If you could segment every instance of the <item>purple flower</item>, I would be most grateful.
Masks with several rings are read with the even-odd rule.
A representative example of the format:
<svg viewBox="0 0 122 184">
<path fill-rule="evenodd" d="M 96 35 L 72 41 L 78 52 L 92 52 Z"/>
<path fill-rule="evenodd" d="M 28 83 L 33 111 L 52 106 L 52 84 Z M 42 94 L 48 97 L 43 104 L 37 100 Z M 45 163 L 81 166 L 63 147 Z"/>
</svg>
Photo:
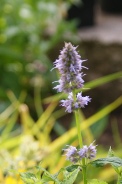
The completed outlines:
<svg viewBox="0 0 122 184">
<path fill-rule="evenodd" d="M 96 148 L 96 144 L 94 147 L 93 143 L 95 142 L 92 143 L 88 146 L 84 145 L 86 146 L 82 146 L 84 147 L 80 149 L 78 153 L 81 159 L 83 158 L 87 158 L 91 160 L 91 159 L 95 158 L 97 152 Z"/>
<path fill-rule="evenodd" d="M 81 57 L 76 50 L 77 47 L 75 47 L 70 43 L 65 43 L 65 47 L 63 49 L 60 53 L 59 57 L 54 63 L 54 68 L 57 68 L 59 71 L 60 75 L 60 79 L 58 81 L 54 81 L 59 83 L 58 85 L 53 88 L 59 92 L 63 92 L 68 93 L 68 98 L 65 100 L 61 100 L 61 106 L 65 107 L 67 112 L 70 113 L 77 109 L 82 108 L 83 108 L 91 101 L 91 97 L 90 99 L 89 96 L 82 97 L 82 93 L 79 93 L 75 94 L 75 89 L 78 89 L 83 87 L 84 81 L 82 78 L 84 75 L 81 70 L 83 69 L 82 62 L 85 60 L 81 60 Z"/>
<path fill-rule="evenodd" d="M 97 145 L 94 146 L 93 144 L 94 142 L 90 144 L 88 148 L 87 158 L 90 159 L 96 158 L 95 157 L 97 152 L 96 147 Z"/>
<path fill-rule="evenodd" d="M 97 152 L 96 147 L 97 145 L 94 146 L 93 144 L 94 142 L 92 143 L 88 146 L 84 145 L 82 148 L 77 150 L 77 148 L 73 146 L 69 146 L 67 149 L 63 149 L 64 152 L 65 150 L 65 155 L 67 160 L 69 160 L 71 162 L 76 163 L 80 161 L 84 158 L 92 160 L 94 158 L 95 158 Z"/>
<path fill-rule="evenodd" d="M 84 97 L 83 98 L 82 93 L 78 93 L 77 96 L 76 103 L 78 103 L 79 108 L 84 108 L 85 105 L 88 105 L 88 102 L 92 101 L 90 100 L 92 99 L 88 97 L 90 96 L 86 96 Z"/>
<path fill-rule="evenodd" d="M 53 88 L 56 89 L 57 89 L 58 92 L 63 92 L 61 91 L 68 93 L 72 91 L 74 89 L 78 89 L 82 87 L 83 87 L 84 80 L 82 79 L 83 75 L 81 71 L 83 67 L 82 64 L 83 60 L 81 60 L 81 57 L 76 50 L 77 47 L 75 47 L 70 43 L 65 43 L 65 47 L 63 49 L 60 53 L 59 57 L 54 63 L 54 68 L 56 68 L 58 69 L 61 76 L 59 81 L 58 81 L 59 83 L 60 84 Z"/>
<path fill-rule="evenodd" d="M 76 96 L 76 98 L 74 101 L 73 95 L 72 91 L 70 94 L 69 92 L 68 99 L 64 100 L 61 100 L 61 106 L 65 107 L 67 112 L 70 113 L 79 108 L 82 108 L 89 103 L 87 102 L 90 102 L 91 98 L 90 100 L 89 96 L 84 97 L 83 98 L 82 93 L 78 93 Z"/>
<path fill-rule="evenodd" d="M 66 157 L 66 159 L 74 163 L 76 163 L 78 160 L 77 156 L 78 156 L 76 147 L 72 146 L 70 146 L 66 149 L 64 149 Z"/>
<path fill-rule="evenodd" d="M 84 147 L 80 149 L 78 153 L 80 157 L 80 159 L 87 157 L 88 148 L 85 144 L 85 146 L 82 146 Z"/>
<path fill-rule="evenodd" d="M 94 157 L 95 158 L 97 152 L 96 147 L 98 145 L 93 145 L 94 142 L 89 145 L 90 146 L 84 145 L 81 149 L 77 150 L 77 148 L 73 146 L 69 146 L 67 149 L 63 149 L 65 152 L 66 159 L 74 163 L 80 162 L 83 158 L 90 159 L 91 161 Z"/>
<path fill-rule="evenodd" d="M 67 112 L 70 113 L 73 111 L 73 101 L 74 103 L 73 94 L 71 93 L 69 93 L 68 99 L 59 101 L 61 102 L 61 106 L 64 106 L 65 107 Z"/>
</svg>

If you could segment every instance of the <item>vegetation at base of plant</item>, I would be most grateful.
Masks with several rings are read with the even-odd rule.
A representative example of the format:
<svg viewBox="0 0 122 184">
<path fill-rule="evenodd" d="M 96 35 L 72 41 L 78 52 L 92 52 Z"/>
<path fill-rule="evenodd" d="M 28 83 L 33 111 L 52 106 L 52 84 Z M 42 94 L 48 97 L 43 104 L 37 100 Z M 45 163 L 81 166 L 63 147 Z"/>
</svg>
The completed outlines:
<svg viewBox="0 0 122 184">
<path fill-rule="evenodd" d="M 46 170 L 40 166 L 37 166 L 36 169 L 36 174 L 34 174 L 30 172 L 22 173 L 21 176 L 25 183 L 32 183 L 34 184 L 34 182 L 37 183 L 44 183 L 51 182 L 51 181 L 57 184 L 72 184 L 74 183 L 77 176 L 80 170 L 80 167 L 77 165 L 72 166 L 74 165 L 66 167 L 65 168 L 61 168 L 57 173 L 53 175 L 51 174 Z M 60 177 L 60 175 L 63 175 L 63 179 L 62 181 L 57 177 Z M 40 173 L 43 172 L 42 174 Z"/>
<path fill-rule="evenodd" d="M 21 177 L 26 184 L 32 183 L 32 184 L 36 183 L 41 184 L 51 182 L 51 181 L 56 184 L 73 184 L 75 181 L 77 177 L 80 172 L 82 173 L 82 167 L 79 165 L 74 164 L 69 166 L 68 166 L 64 168 L 61 168 L 57 173 L 53 174 L 51 174 L 46 170 L 40 166 L 37 166 L 36 169 L 36 174 L 35 174 L 32 172 L 20 173 Z M 116 182 L 121 184 L 122 180 L 122 159 L 113 155 L 113 151 L 110 147 L 108 154 L 109 155 L 105 158 L 102 158 L 89 162 L 88 165 L 92 165 L 96 167 L 102 167 L 109 164 L 111 165 L 117 174 L 118 176 L 118 182 Z M 96 179 L 90 179 L 92 180 L 88 180 L 88 184 L 107 184 L 107 182 Z M 61 179 L 62 177 L 62 180 L 59 179 L 59 178 L 62 173 Z"/>
<path fill-rule="evenodd" d="M 108 164 L 110 164 L 113 168 L 117 174 L 118 175 L 118 179 L 117 184 L 121 184 L 122 182 L 122 159 L 118 157 L 115 156 L 113 150 L 112 151 L 111 146 L 108 153 L 108 156 L 105 158 L 101 158 L 96 160 L 91 163 L 93 165 L 97 167 L 102 167 Z"/>
</svg>

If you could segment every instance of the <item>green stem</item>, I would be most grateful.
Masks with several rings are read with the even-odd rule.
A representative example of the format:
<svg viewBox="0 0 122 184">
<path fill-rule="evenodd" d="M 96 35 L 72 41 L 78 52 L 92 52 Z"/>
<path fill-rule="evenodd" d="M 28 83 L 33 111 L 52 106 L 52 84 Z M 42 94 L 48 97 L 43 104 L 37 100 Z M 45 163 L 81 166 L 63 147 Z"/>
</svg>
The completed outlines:
<svg viewBox="0 0 122 184">
<path fill-rule="evenodd" d="M 75 110 L 75 117 L 77 129 L 78 137 L 80 148 L 84 147 L 83 146 L 83 139 L 82 141 L 81 131 L 79 119 L 79 110 Z"/>
<path fill-rule="evenodd" d="M 83 166 L 82 167 L 83 171 L 82 169 L 83 174 L 83 178 L 84 184 L 87 184 L 87 180 L 86 169 L 87 169 L 86 166 L 87 165 Z M 83 160 L 82 161 L 83 163 Z"/>
<path fill-rule="evenodd" d="M 117 184 L 121 184 L 122 180 L 122 178 L 121 173 L 119 176 L 118 174 L 118 179 Z"/>
<path fill-rule="evenodd" d="M 118 177 L 117 184 L 120 184 L 120 179 L 118 175 Z"/>
<path fill-rule="evenodd" d="M 75 110 L 75 114 L 76 124 L 78 135 L 78 137 L 80 148 L 84 147 L 83 146 L 83 142 L 81 132 L 81 130 L 79 118 L 79 110 Z M 83 178 L 84 184 L 87 184 L 86 168 L 85 158 L 83 158 L 82 161 L 82 168 Z"/>
</svg>

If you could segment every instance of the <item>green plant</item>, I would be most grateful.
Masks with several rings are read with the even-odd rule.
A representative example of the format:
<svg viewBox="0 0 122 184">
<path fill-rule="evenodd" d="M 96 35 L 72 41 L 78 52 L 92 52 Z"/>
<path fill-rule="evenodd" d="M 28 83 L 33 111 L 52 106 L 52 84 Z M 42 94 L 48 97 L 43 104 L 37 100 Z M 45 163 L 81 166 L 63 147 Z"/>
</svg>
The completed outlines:
<svg viewBox="0 0 122 184">
<path fill-rule="evenodd" d="M 51 131 L 59 121 L 57 120 L 66 113 L 61 109 L 57 110 L 55 109 L 60 99 L 66 96 L 61 97 L 59 94 L 46 98 L 42 100 L 43 104 L 51 104 L 46 110 L 45 112 L 44 108 L 42 115 L 38 121 L 34 121 L 31 115 L 27 106 L 24 102 L 26 97 L 26 93 L 22 93 L 18 99 L 12 94 L 14 93 L 9 92 L 8 97 L 11 103 L 7 109 L 0 114 L 0 129 L 1 135 L 0 150 L 0 163 L 5 167 L 2 167 L 0 172 L 2 175 L 7 172 L 9 175 L 11 169 L 16 167 L 16 171 L 30 170 L 34 166 L 42 159 L 41 167 L 48 168 L 51 173 L 56 173 L 59 169 L 63 167 L 67 164 L 65 160 L 61 155 L 61 149 L 67 144 L 72 144 L 76 147 L 78 145 L 77 138 L 77 129 L 73 126 L 70 130 L 62 132 L 55 140 L 51 141 Z M 83 132 L 83 136 L 87 145 L 95 139 L 95 134 L 93 134 L 90 127 L 99 123 L 99 120 L 101 120 L 101 125 L 104 121 L 103 117 L 107 116 L 118 107 L 120 106 L 122 101 L 121 97 L 102 109 L 86 120 L 81 110 L 80 112 L 81 130 Z M 84 85 L 87 86 L 87 90 L 89 90 L 106 83 L 119 79 L 122 73 L 116 73 L 101 78 Z M 115 174 L 111 168 L 106 168 L 103 170 L 97 170 L 93 174 L 94 178 L 96 174 L 101 178 L 108 181 L 113 179 Z M 31 145 L 37 145 L 36 148 L 30 158 L 28 155 L 30 151 L 25 152 L 27 148 L 28 151 L 28 140 Z M 103 148 L 100 148 L 101 151 L 99 151 L 97 157 L 105 157 L 107 151 Z M 121 158 L 121 150 L 119 146 L 122 143 L 117 141 L 116 148 L 116 152 Z M 23 158 L 18 164 L 17 158 Z M 100 133 L 99 136 L 102 134 L 103 129 Z M 15 164 L 12 167 L 11 163 Z M 56 161 L 54 164 L 54 158 Z M 109 174 L 106 175 L 107 171 Z M 34 139 L 36 135 L 36 140 Z M 21 149 L 25 147 L 26 149 Z M 3 179 L 1 182 L 3 182 L 4 178 Z M 37 102 L 37 100 L 34 101 Z"/>
<path fill-rule="evenodd" d="M 28 106 L 24 103 L 26 98 L 26 93 L 23 91 L 18 99 L 10 90 L 7 94 L 11 104 L 0 115 L 0 129 L 1 135 L 0 150 L 0 161 L 3 166 L 1 169 L 2 176 L 5 174 L 10 175 L 10 171 L 16 170 L 22 172 L 24 171 L 29 171 L 29 173 L 34 173 L 35 167 L 32 166 L 38 165 L 42 159 L 41 166 L 37 167 L 37 171 L 39 168 L 39 172 L 45 171 L 41 168 L 48 168 L 48 171 L 46 171 L 48 178 L 53 177 L 50 173 L 55 173 L 62 168 L 59 175 L 59 173 L 56 174 L 60 177 L 62 177 L 62 172 L 69 172 L 67 176 L 75 179 L 79 171 L 79 166 L 72 166 L 68 168 L 66 166 L 67 164 L 64 158 L 65 157 L 61 157 L 61 149 L 67 144 L 73 144 L 74 146 L 78 146 L 77 135 L 77 128 L 73 125 L 69 131 L 63 130 L 59 137 L 52 141 L 51 138 L 51 132 L 57 123 L 58 126 L 58 119 L 66 113 L 61 109 L 57 109 L 58 101 L 66 96 L 59 95 L 55 95 L 42 100 L 40 97 L 39 93 L 35 93 L 34 99 L 35 103 L 36 110 L 38 111 L 39 104 L 43 103 L 43 104 L 40 110 L 41 114 L 36 122 L 32 117 L 29 112 Z M 79 121 L 82 122 L 80 126 L 81 130 L 83 134 L 83 140 L 86 136 L 85 144 L 88 144 L 95 139 L 95 134 L 91 131 L 91 126 L 98 124 L 101 120 L 103 124 L 104 117 L 121 105 L 122 101 L 121 97 L 120 97 L 112 103 L 90 117 L 91 118 L 86 119 L 80 110 Z M 121 72 L 100 78 L 85 85 L 86 88 L 82 91 L 93 89 L 93 88 L 111 81 L 117 79 L 121 77 Z M 97 175 L 103 175 L 107 172 L 105 168 L 104 171 L 97 171 Z M 110 178 L 107 175 L 107 180 L 111 178 L 115 174 L 109 169 Z M 105 157 L 105 153 L 101 155 L 101 151 L 98 155 L 98 157 Z M 28 172 L 27 175 L 22 173 L 22 177 L 28 178 Z M 44 105 L 48 104 L 46 110 L 43 109 L 43 105 Z M 119 139 L 117 141 L 117 146 L 120 144 Z M 117 151 L 118 155 L 121 156 L 118 149 Z M 110 161 L 103 159 L 104 160 L 108 163 Z M 102 133 L 102 129 L 100 133 Z"/>
<path fill-rule="evenodd" d="M 121 183 L 121 169 L 118 168 L 122 166 L 122 159 L 113 156 L 113 153 L 110 149 L 109 153 L 109 157 L 107 158 L 98 159 L 94 161 L 90 161 L 96 156 L 96 146 L 93 145 L 93 143 L 88 146 L 84 145 L 83 142 L 83 138 L 81 132 L 82 130 L 81 125 L 86 126 L 90 126 L 87 124 L 80 124 L 81 120 L 80 119 L 80 113 L 78 109 L 82 107 L 87 104 L 90 100 L 89 96 L 83 97 L 81 93 L 76 93 L 76 91 L 74 90 L 81 88 L 84 81 L 82 79 L 82 75 L 80 74 L 82 67 L 82 61 L 80 57 L 76 51 L 76 47 L 72 47 L 71 43 L 66 43 L 65 46 L 61 52 L 61 53 L 58 60 L 54 63 L 55 68 L 59 68 L 58 69 L 61 75 L 61 77 L 59 81 L 58 80 L 59 84 L 55 87 L 54 88 L 56 89 L 60 92 L 64 92 L 68 94 L 68 98 L 65 100 L 61 100 L 61 105 L 65 107 L 67 112 L 70 113 L 74 111 L 75 113 L 76 126 L 74 129 L 74 135 L 78 134 L 78 144 L 80 148 L 78 150 L 76 147 L 72 146 L 68 146 L 68 148 L 63 150 L 65 150 L 65 154 L 68 160 L 72 162 L 71 166 L 67 168 L 61 168 L 58 173 L 57 173 L 53 175 L 51 173 L 42 168 L 41 166 L 39 170 L 43 171 L 44 173 L 41 177 L 29 172 L 22 174 L 21 175 L 26 184 L 27 183 L 31 182 L 32 183 L 36 182 L 37 183 L 47 183 L 53 181 L 53 183 L 62 184 L 66 183 L 71 184 L 73 184 L 79 172 L 82 171 L 82 176 L 84 184 L 91 183 L 105 183 L 104 181 L 94 180 L 90 180 L 90 182 L 88 182 L 87 174 L 86 172 L 88 169 L 88 165 L 102 166 L 106 164 L 111 164 L 114 168 L 118 175 L 118 184 Z M 122 103 L 121 97 L 118 99 L 112 104 L 107 108 L 108 112 L 115 105 L 116 107 L 116 103 Z M 68 140 L 67 138 L 71 139 L 73 135 L 73 131 L 70 130 L 70 136 L 67 136 L 68 132 L 64 135 L 65 139 L 60 138 L 62 143 L 63 139 L 64 141 Z M 63 169 L 64 172 L 65 170 L 63 179 L 61 181 L 58 177 L 60 172 L 61 173 Z M 99 112 L 97 118 L 99 118 L 101 114 Z M 103 111 L 104 112 L 106 112 L 106 107 Z M 58 147 L 60 141 L 58 139 Z M 55 162 L 56 164 L 56 160 L 55 158 Z M 90 124 L 91 126 L 91 121 Z M 46 160 L 47 161 L 48 157 Z M 38 173 L 38 168 L 37 171 Z"/>
</svg>

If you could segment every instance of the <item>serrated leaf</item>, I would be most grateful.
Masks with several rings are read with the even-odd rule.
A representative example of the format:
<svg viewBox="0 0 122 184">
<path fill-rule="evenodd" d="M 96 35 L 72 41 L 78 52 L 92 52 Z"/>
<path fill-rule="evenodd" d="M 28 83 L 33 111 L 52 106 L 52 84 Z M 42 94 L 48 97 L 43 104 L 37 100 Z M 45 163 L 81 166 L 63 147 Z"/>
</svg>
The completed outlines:
<svg viewBox="0 0 122 184">
<path fill-rule="evenodd" d="M 44 173 L 41 180 L 42 182 L 46 182 L 53 181 L 57 184 L 60 184 L 60 182 L 57 177 L 58 174 L 53 175 L 51 174 L 47 171 L 45 172 Z"/>
<path fill-rule="evenodd" d="M 109 164 L 113 166 L 114 167 L 121 167 L 122 165 L 122 159 L 118 157 L 106 157 L 108 158 L 104 158 L 98 159 L 90 163 L 91 164 L 97 167 L 101 167 L 107 164 Z"/>
<path fill-rule="evenodd" d="M 93 179 L 89 181 L 88 184 L 107 184 L 107 182 L 95 179 Z"/>
<path fill-rule="evenodd" d="M 48 172 L 47 170 L 40 166 L 36 166 L 36 167 L 38 170 L 42 170 L 44 173 L 41 180 L 42 182 L 46 182 L 53 181 L 57 184 L 60 184 L 60 182 L 57 177 L 58 177 L 59 173 L 64 169 L 62 167 L 59 171 L 58 173 L 57 171 L 57 173 L 53 175 Z"/>
<path fill-rule="evenodd" d="M 80 170 L 79 166 L 78 168 L 73 171 L 74 172 L 70 172 L 68 173 L 67 171 L 67 175 L 66 178 L 60 183 L 63 184 L 73 184 L 76 179 L 77 176 Z"/>
<path fill-rule="evenodd" d="M 50 174 L 48 176 L 45 172 L 44 174 L 41 181 L 46 182 L 53 181 L 57 184 L 60 184 L 60 182 L 57 178 Z"/>
</svg>

